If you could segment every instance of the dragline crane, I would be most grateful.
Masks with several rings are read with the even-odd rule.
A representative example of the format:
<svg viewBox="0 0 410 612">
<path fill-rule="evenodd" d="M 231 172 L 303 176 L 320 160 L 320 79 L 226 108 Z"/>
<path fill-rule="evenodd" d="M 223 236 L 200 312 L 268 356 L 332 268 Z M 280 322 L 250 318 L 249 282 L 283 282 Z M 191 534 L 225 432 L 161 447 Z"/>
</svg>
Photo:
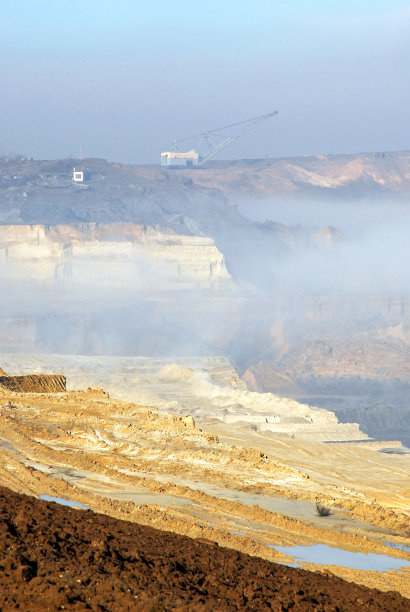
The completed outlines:
<svg viewBox="0 0 410 612">
<path fill-rule="evenodd" d="M 248 132 L 254 129 L 278 113 L 278 110 L 268 114 L 259 116 L 248 120 L 232 124 L 185 138 L 177 141 L 173 141 L 170 151 L 161 153 L 161 165 L 170 168 L 195 168 L 204 164 L 207 160 L 211 159 L 220 151 L 225 148 Z M 178 144 L 195 138 L 200 138 L 197 148 L 186 151 L 181 151 Z M 220 132 L 241 126 L 240 130 L 230 135 Z M 222 137 L 222 141 L 215 140 Z"/>
</svg>

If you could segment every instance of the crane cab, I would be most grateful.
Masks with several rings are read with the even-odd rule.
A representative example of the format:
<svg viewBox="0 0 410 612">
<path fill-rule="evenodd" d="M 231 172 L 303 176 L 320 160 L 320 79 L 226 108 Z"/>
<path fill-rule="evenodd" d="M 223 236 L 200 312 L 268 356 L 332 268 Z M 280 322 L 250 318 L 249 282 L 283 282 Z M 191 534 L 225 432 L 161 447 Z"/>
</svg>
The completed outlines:
<svg viewBox="0 0 410 612">
<path fill-rule="evenodd" d="M 184 168 L 197 168 L 199 165 L 199 154 L 193 149 L 187 152 L 179 152 L 173 151 L 165 152 L 161 153 L 161 166 L 177 169 Z"/>
</svg>

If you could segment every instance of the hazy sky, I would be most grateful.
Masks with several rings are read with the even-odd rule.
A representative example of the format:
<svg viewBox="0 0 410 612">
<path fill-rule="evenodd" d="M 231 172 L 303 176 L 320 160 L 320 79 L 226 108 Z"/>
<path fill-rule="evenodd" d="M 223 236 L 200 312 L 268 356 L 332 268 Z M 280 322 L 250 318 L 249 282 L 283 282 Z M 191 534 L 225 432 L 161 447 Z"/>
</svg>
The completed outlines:
<svg viewBox="0 0 410 612">
<path fill-rule="evenodd" d="M 169 141 L 275 110 L 280 114 L 224 151 L 219 158 L 282 156 L 306 154 L 410 149 L 410 0 L 206 0 L 0 0 L 0 152 L 22 153 L 37 158 L 78 156 L 81 144 L 86 156 L 129 162 L 158 163 L 160 151 L 169 149 Z"/>
</svg>

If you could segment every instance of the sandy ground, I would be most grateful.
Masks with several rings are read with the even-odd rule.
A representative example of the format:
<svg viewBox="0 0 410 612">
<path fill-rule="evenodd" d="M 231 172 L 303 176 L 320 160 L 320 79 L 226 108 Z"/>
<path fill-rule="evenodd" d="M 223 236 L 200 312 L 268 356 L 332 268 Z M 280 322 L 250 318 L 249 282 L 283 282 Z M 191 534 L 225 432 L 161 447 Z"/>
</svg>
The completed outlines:
<svg viewBox="0 0 410 612">
<path fill-rule="evenodd" d="M 410 552 L 385 546 L 386 541 L 400 546 L 409 544 L 409 455 L 390 455 L 378 452 L 380 445 L 369 443 L 348 443 L 332 444 L 277 438 L 269 435 L 232 432 L 225 424 L 204 423 L 200 428 L 191 417 L 167 414 L 109 397 L 102 390 L 90 389 L 86 391 L 51 394 L 23 394 L 0 390 L 0 484 L 19 492 L 36 495 L 45 494 L 79 501 L 95 511 L 195 537 L 205 537 L 226 546 L 274 561 L 293 561 L 270 546 L 321 543 L 353 551 L 371 552 L 409 560 Z M 349 579 L 384 590 L 396 590 L 410 597 L 408 569 L 392 572 L 358 571 L 328 566 L 329 570 Z M 328 517 L 319 517 L 314 509 L 317 500 L 330 505 L 333 513 Z"/>
</svg>

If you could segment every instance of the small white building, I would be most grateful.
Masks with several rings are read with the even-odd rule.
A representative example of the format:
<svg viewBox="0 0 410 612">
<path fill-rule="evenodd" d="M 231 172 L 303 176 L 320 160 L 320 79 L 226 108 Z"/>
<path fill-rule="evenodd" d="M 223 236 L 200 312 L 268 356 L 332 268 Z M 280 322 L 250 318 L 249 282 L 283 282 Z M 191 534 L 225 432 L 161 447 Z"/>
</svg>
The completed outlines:
<svg viewBox="0 0 410 612">
<path fill-rule="evenodd" d="M 79 171 L 74 168 L 73 169 L 73 175 L 72 179 L 73 183 L 83 183 L 84 181 L 84 173 L 83 171 Z"/>
</svg>

